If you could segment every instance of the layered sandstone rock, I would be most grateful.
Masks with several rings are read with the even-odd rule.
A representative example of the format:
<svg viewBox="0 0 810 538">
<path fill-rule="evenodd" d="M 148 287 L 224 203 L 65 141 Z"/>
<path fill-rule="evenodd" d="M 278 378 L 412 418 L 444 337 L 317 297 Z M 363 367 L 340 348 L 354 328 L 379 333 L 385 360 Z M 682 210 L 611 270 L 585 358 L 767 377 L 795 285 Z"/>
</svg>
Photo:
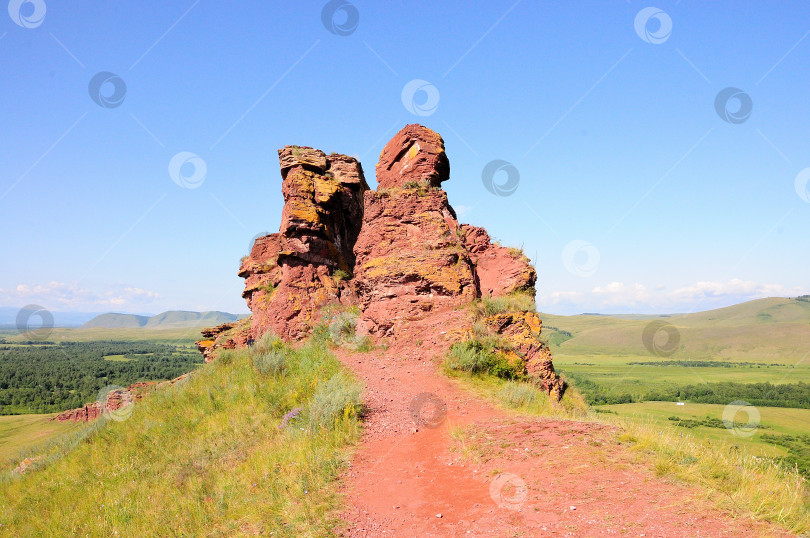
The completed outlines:
<svg viewBox="0 0 810 538">
<path fill-rule="evenodd" d="M 362 313 L 358 328 L 361 334 L 369 333 L 379 336 L 396 336 L 397 327 L 423 317 L 444 306 L 459 306 L 474 299 L 478 294 L 473 264 L 463 245 L 461 230 L 444 191 L 434 188 L 416 187 L 412 188 L 395 188 L 366 193 L 366 207 L 363 226 L 355 248 L 357 256 L 354 281 Z"/>
<path fill-rule="evenodd" d="M 302 339 L 320 320 L 320 309 L 335 302 L 359 307 L 358 334 L 407 343 L 420 330 L 440 327 L 449 320 L 467 319 L 469 329 L 474 321 L 464 309 L 481 297 L 502 297 L 514 294 L 535 295 L 536 272 L 521 251 L 493 244 L 485 229 L 460 224 L 440 184 L 449 179 L 450 166 L 441 136 L 424 126 L 408 124 L 382 150 L 377 168 L 378 191 L 369 191 L 359 161 L 343 155 L 327 155 L 313 148 L 289 146 L 279 150 L 284 205 L 280 232 L 257 238 L 249 256 L 244 258 L 238 274 L 247 280 L 243 294 L 253 315 L 239 324 L 229 324 L 205 331 L 198 346 L 209 361 L 218 350 L 246 346 L 269 330 L 287 340 Z M 558 400 L 565 387 L 554 371 L 549 350 L 539 339 L 542 324 L 536 312 L 505 311 L 485 318 L 484 325 L 499 343 L 497 351 L 523 367 L 523 372 Z M 457 338 L 472 337 L 472 330 L 459 329 Z"/>
<path fill-rule="evenodd" d="M 555 399 L 559 400 L 565 389 L 565 383 L 555 372 L 552 362 L 552 357 L 549 349 L 540 339 L 542 324 L 537 312 L 525 312 L 516 311 L 492 315 L 485 318 L 484 322 L 491 331 L 501 337 L 506 345 L 506 352 L 516 353 L 524 365 L 524 372 Z"/>
<path fill-rule="evenodd" d="M 353 248 L 362 224 L 363 212 L 363 195 L 368 189 L 360 163 L 354 158 L 337 154 L 327 155 L 310 147 L 287 146 L 279 150 L 283 197 L 285 201 L 279 233 L 267 235 L 256 240 L 249 256 L 243 260 L 238 274 L 247 280 L 243 294 L 252 313 L 251 338 L 257 338 L 269 330 L 287 339 L 298 339 L 308 334 L 317 321 L 316 316 L 319 309 L 330 302 L 340 301 L 343 294 L 352 295 L 343 281 L 351 275 L 355 260 Z"/>
<path fill-rule="evenodd" d="M 104 401 L 96 401 L 75 409 L 64 411 L 54 416 L 50 420 L 64 422 L 91 422 L 106 413 L 118 411 L 134 404 L 156 389 L 168 386 L 172 386 L 188 378 L 188 373 L 169 381 L 151 381 L 134 383 L 125 388 L 114 389 L 106 393 Z"/>
<path fill-rule="evenodd" d="M 462 223 L 463 241 L 466 249 L 475 268 L 481 296 L 500 296 L 518 292 L 523 292 L 534 295 L 537 276 L 528 259 L 519 249 L 508 248 L 493 244 L 485 229 Z"/>
</svg>

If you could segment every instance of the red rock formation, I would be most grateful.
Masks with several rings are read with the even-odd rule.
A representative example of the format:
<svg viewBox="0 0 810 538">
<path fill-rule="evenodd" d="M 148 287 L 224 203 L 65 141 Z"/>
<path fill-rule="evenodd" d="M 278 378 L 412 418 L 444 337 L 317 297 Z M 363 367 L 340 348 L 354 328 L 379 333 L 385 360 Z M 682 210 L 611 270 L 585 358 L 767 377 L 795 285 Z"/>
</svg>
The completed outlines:
<svg viewBox="0 0 810 538">
<path fill-rule="evenodd" d="M 482 297 L 500 297 L 518 293 L 534 295 L 536 273 L 522 252 L 493 244 L 484 229 L 460 224 L 440 184 L 449 179 L 450 166 L 440 135 L 420 125 L 407 125 L 384 148 L 376 168 L 379 189 L 369 192 L 359 161 L 342 155 L 327 155 L 313 148 L 289 146 L 279 150 L 284 205 L 280 232 L 259 238 L 241 265 L 239 275 L 247 280 L 243 294 L 253 315 L 239 325 L 229 324 L 205 331 L 198 346 L 209 361 L 218 349 L 242 347 L 270 330 L 287 340 L 302 339 L 320 320 L 320 308 L 331 303 L 353 304 L 361 308 L 356 332 L 376 338 L 413 339 L 415 327 L 440 327 L 442 318 L 458 320 L 465 306 Z M 560 398 L 565 385 L 554 372 L 548 348 L 539 339 L 541 323 L 535 312 L 508 311 L 483 319 L 487 329 L 505 343 L 498 351 L 523 364 L 525 373 L 556 398 Z"/>
<path fill-rule="evenodd" d="M 357 258 L 354 281 L 362 312 L 358 327 L 360 334 L 369 333 L 380 336 L 396 336 L 398 326 L 417 320 L 444 306 L 458 306 L 471 301 L 478 296 L 473 265 L 463 243 L 463 233 L 448 202 L 446 193 L 438 188 L 419 186 L 411 188 L 392 188 L 366 193 L 366 206 L 362 230 L 355 246 Z M 425 174 L 424 170 L 413 169 L 414 176 L 403 174 L 404 184 L 408 184 L 416 174 Z"/>
<path fill-rule="evenodd" d="M 250 333 L 251 319 L 247 318 L 235 323 L 225 323 L 213 328 L 202 329 L 201 333 L 204 338 L 196 342 L 198 349 L 203 355 L 206 363 L 211 362 L 214 358 L 215 349 L 233 349 L 247 346 L 251 338 Z M 247 303 L 250 305 L 250 298 Z"/>
<path fill-rule="evenodd" d="M 172 380 L 159 382 L 151 381 L 134 383 L 125 388 L 114 389 L 106 393 L 104 402 L 98 401 L 86 404 L 82 407 L 62 412 L 51 418 L 52 421 L 69 422 L 88 422 L 96 419 L 106 412 L 113 412 L 135 403 L 157 388 L 173 385 L 187 378 L 191 374 L 184 374 Z"/>
<path fill-rule="evenodd" d="M 353 248 L 362 224 L 363 208 L 363 194 L 368 188 L 360 163 L 354 158 L 336 154 L 327 156 L 319 150 L 306 147 L 287 146 L 279 151 L 284 201 L 280 232 L 263 237 L 256 241 L 250 255 L 243 262 L 239 274 L 246 279 L 245 297 L 252 312 L 251 337 L 256 338 L 271 330 L 288 340 L 304 337 L 317 322 L 316 316 L 319 309 L 330 302 L 339 301 L 347 286 L 341 281 L 350 276 L 355 259 Z"/>
<path fill-rule="evenodd" d="M 537 275 L 534 269 L 520 250 L 503 247 L 492 243 L 485 229 L 462 223 L 461 228 L 464 235 L 464 244 L 475 267 L 481 296 L 499 296 L 517 292 L 527 292 L 534 296 Z"/>
<path fill-rule="evenodd" d="M 431 187 L 439 187 L 441 183 L 449 179 L 450 168 L 448 159 L 445 151 L 443 139 L 435 132 L 423 126 L 416 124 L 410 124 L 399 131 L 384 148 L 376 168 L 376 177 L 379 189 L 385 189 L 393 187 L 402 187 L 409 182 L 416 182 Z"/>
</svg>

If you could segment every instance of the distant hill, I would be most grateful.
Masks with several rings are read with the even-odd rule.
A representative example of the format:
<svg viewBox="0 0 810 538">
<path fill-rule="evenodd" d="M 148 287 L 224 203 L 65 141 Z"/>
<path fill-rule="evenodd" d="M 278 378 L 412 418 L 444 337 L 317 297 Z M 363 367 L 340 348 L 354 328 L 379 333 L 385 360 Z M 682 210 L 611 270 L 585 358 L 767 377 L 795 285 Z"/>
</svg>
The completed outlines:
<svg viewBox="0 0 810 538">
<path fill-rule="evenodd" d="M 84 312 L 72 312 L 52 311 L 55 326 L 60 327 L 77 327 L 85 323 L 100 313 L 97 312 L 88 313 Z M 0 328 L 11 329 L 16 328 L 16 319 L 20 311 L 21 307 L 0 307 Z"/>
<path fill-rule="evenodd" d="M 84 329 L 95 328 L 131 328 L 164 329 L 187 327 L 208 326 L 237 321 L 245 316 L 216 311 L 197 312 L 187 311 L 168 311 L 151 317 L 131 314 L 110 313 L 98 315 L 80 327 Z"/>
<path fill-rule="evenodd" d="M 810 301 L 792 298 L 765 298 L 751 301 L 723 308 L 696 313 L 659 316 L 617 316 L 595 315 L 562 316 L 542 314 L 545 335 L 553 344 L 552 351 L 557 354 L 567 355 L 642 356 L 649 355 L 642 342 L 642 332 L 651 321 L 658 320 L 675 326 L 679 333 L 679 349 L 672 359 L 733 359 L 757 361 L 784 360 L 797 360 L 810 355 Z M 555 328 L 565 332 L 552 339 Z"/>
</svg>

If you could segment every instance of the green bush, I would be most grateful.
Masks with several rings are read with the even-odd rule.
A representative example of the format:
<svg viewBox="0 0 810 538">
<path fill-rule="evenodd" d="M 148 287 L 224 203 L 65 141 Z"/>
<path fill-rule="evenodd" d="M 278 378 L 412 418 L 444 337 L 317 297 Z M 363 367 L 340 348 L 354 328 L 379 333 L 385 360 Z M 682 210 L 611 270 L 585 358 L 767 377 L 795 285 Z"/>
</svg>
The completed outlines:
<svg viewBox="0 0 810 538">
<path fill-rule="evenodd" d="M 478 320 L 482 318 L 496 315 L 501 313 L 510 312 L 532 312 L 536 311 L 536 304 L 533 297 L 526 293 L 516 292 L 505 296 L 495 296 L 497 297 L 486 296 L 474 302 L 472 307 L 474 319 Z"/>
<path fill-rule="evenodd" d="M 539 391 L 536 387 L 526 382 L 508 381 L 500 388 L 496 394 L 496 398 L 509 407 L 514 408 L 526 408 L 540 404 L 543 405 L 547 399 L 547 395 L 543 392 Z"/>
<path fill-rule="evenodd" d="M 506 379 L 517 379 L 523 377 L 523 366 L 509 361 L 503 354 L 494 339 L 473 339 L 454 344 L 450 349 L 449 356 L 446 366 L 453 370 L 463 371 L 472 374 L 489 374 Z"/>
<path fill-rule="evenodd" d="M 339 345 L 344 342 L 353 340 L 355 335 L 357 314 L 349 311 L 338 313 L 329 324 L 329 334 L 331 339 L 334 343 Z"/>
<path fill-rule="evenodd" d="M 261 374 L 265 375 L 269 374 L 276 375 L 281 374 L 285 369 L 287 359 L 285 353 L 280 349 L 273 349 L 260 353 L 253 353 L 253 363 L 255 367 Z"/>
</svg>

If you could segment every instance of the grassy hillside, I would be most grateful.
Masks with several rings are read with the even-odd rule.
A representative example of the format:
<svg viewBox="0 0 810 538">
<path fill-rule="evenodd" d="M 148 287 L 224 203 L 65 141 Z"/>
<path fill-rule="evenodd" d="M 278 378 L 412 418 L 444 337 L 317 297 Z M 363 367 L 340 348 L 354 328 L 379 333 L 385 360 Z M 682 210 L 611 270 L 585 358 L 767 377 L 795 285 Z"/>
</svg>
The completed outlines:
<svg viewBox="0 0 810 538">
<path fill-rule="evenodd" d="M 322 342 L 311 342 L 297 350 L 267 338 L 246 352 L 224 352 L 219 360 L 199 370 L 186 382 L 153 395 L 124 412 L 87 426 L 68 439 L 31 452 L 31 456 L 45 456 L 35 464 L 43 468 L 0 484 L 0 523 L 4 532 L 11 535 L 124 535 L 134 536 L 263 534 L 313 536 L 327 535 L 336 523 L 329 513 L 337 504 L 334 480 L 347 458 L 346 448 L 358 438 L 359 389 Z"/>
<path fill-rule="evenodd" d="M 729 307 L 700 313 L 650 317 L 643 319 L 594 315 L 564 316 L 542 314 L 544 327 L 555 327 L 571 333 L 574 337 L 559 343 L 555 350 L 557 355 L 574 356 L 621 356 L 648 357 L 652 354 L 645 348 L 642 337 L 645 329 L 652 320 L 667 322 L 678 330 L 679 342 L 675 351 L 669 358 L 680 360 L 718 360 L 760 362 L 779 362 L 789 365 L 794 365 L 810 354 L 810 302 L 784 298 L 771 298 L 752 301 Z M 662 334 L 658 336 L 666 341 L 666 335 Z"/>
</svg>

